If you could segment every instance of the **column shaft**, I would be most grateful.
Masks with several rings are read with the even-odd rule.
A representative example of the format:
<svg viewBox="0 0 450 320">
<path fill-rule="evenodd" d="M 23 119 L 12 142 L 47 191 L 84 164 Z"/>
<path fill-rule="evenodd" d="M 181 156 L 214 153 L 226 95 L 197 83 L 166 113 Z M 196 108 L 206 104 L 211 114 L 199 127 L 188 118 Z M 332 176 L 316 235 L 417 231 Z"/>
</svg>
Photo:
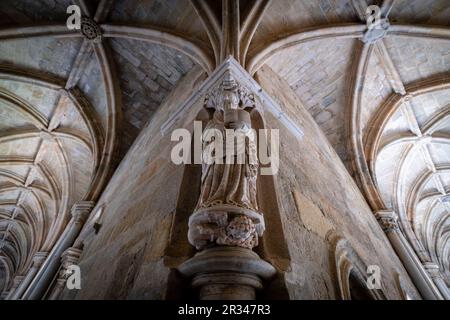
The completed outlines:
<svg viewBox="0 0 450 320">
<path fill-rule="evenodd" d="M 59 269 L 61 257 L 65 250 L 72 246 L 94 206 L 95 204 L 89 201 L 83 201 L 74 205 L 72 212 L 73 217 L 68 226 L 60 242 L 55 246 L 45 264 L 37 275 L 33 282 L 25 293 L 22 299 L 33 300 L 38 300 L 42 298 L 55 276 L 55 274 Z"/>
<path fill-rule="evenodd" d="M 12 300 L 16 300 L 21 299 L 23 294 L 28 287 L 31 282 L 48 255 L 48 253 L 46 252 L 38 252 L 33 258 L 33 262 L 30 268 L 25 277 L 13 294 L 10 299 Z"/>
<path fill-rule="evenodd" d="M 427 300 L 443 300 L 442 296 L 425 270 L 422 264 L 412 250 L 398 227 L 397 216 L 394 212 L 388 211 L 378 211 L 375 215 L 383 230 L 386 234 L 390 242 L 404 266 L 423 298 Z"/>
<path fill-rule="evenodd" d="M 397 254 L 403 263 L 408 273 L 419 291 L 424 299 L 429 300 L 443 299 L 435 289 L 432 282 L 427 275 L 426 272 L 417 257 L 414 257 L 405 246 L 405 240 L 402 239 L 403 235 L 398 231 L 394 231 L 386 233 L 389 239 Z"/>
<path fill-rule="evenodd" d="M 10 300 L 14 294 L 21 282 L 23 281 L 24 277 L 25 276 L 16 276 L 13 281 L 13 283 L 10 289 L 8 294 L 5 299 L 6 300 Z"/>
</svg>

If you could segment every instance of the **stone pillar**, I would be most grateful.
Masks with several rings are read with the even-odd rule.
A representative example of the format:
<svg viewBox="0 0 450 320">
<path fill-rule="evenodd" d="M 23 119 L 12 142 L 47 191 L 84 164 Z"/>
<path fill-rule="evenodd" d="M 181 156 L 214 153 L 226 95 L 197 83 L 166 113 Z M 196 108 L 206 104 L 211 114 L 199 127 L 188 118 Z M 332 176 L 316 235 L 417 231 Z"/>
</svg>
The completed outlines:
<svg viewBox="0 0 450 320">
<path fill-rule="evenodd" d="M 430 276 L 431 278 L 439 289 L 441 293 L 444 297 L 446 300 L 450 300 L 450 292 L 441 273 L 440 274 L 440 269 L 438 264 L 430 262 L 428 262 L 423 264 L 425 269 Z"/>
<path fill-rule="evenodd" d="M 217 299 L 224 300 L 246 300 L 255 299 L 257 289 L 263 289 L 262 280 L 271 278 L 276 272 L 273 266 L 259 257 L 252 249 L 258 245 L 259 238 L 265 230 L 263 214 L 258 209 L 256 184 L 258 172 L 257 150 L 253 134 L 250 113 L 255 107 L 255 99 L 252 92 L 235 80 L 230 70 L 226 70 L 216 86 L 205 95 L 204 106 L 213 116 L 206 126 L 203 135 L 203 156 L 201 192 L 195 209 L 189 220 L 188 240 L 200 252 L 177 268 L 181 274 L 192 279 L 192 286 L 199 289 L 201 300 Z M 236 140 L 224 141 L 231 133 L 241 138 Z"/>
<path fill-rule="evenodd" d="M 16 300 L 21 299 L 23 294 L 35 276 L 39 269 L 41 267 L 45 260 L 48 256 L 48 252 L 37 252 L 34 256 L 32 262 L 32 264 L 30 268 L 25 276 L 23 280 L 13 294 L 10 299 L 12 300 Z"/>
<path fill-rule="evenodd" d="M 8 294 L 5 299 L 6 300 L 10 300 L 14 293 L 17 289 L 25 277 L 23 276 L 17 276 L 13 279 L 13 283 L 10 289 Z"/>
<path fill-rule="evenodd" d="M 65 250 L 71 247 L 86 221 L 95 205 L 95 203 L 91 201 L 82 201 L 75 203 L 71 210 L 72 218 L 61 237 L 51 252 L 49 257 L 24 295 L 22 299 L 33 300 L 37 300 L 42 299 L 43 296 L 54 278 L 55 274 L 59 268 L 61 256 Z"/>
<path fill-rule="evenodd" d="M 82 250 L 77 248 L 71 247 L 65 251 L 62 255 L 61 260 L 62 265 L 54 286 L 51 293 L 48 298 L 48 300 L 57 300 L 64 289 L 67 280 L 70 275 L 68 272 L 68 268 L 72 265 L 76 265 L 78 263 Z"/>
<path fill-rule="evenodd" d="M 375 216 L 397 254 L 414 283 L 424 299 L 429 300 L 442 300 L 443 298 L 414 252 L 407 242 L 399 228 L 398 223 L 398 218 L 395 212 L 385 210 L 387 211 L 378 211 Z"/>
</svg>

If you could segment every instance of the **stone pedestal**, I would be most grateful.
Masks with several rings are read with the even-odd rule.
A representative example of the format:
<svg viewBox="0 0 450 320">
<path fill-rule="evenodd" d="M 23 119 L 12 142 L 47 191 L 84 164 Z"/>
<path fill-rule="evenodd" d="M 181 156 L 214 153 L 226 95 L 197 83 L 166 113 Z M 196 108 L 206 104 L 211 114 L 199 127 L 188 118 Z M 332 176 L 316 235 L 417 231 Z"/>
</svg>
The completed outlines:
<svg viewBox="0 0 450 320">
<path fill-rule="evenodd" d="M 248 249 L 237 247 L 228 247 L 227 246 L 210 248 L 198 253 L 192 258 L 181 265 L 178 269 L 181 274 L 192 279 L 192 286 L 199 289 L 199 298 L 202 300 L 254 300 L 256 296 L 256 290 L 263 288 L 263 281 L 268 280 L 275 275 L 276 271 L 272 265 L 262 259 L 254 252 Z"/>
</svg>

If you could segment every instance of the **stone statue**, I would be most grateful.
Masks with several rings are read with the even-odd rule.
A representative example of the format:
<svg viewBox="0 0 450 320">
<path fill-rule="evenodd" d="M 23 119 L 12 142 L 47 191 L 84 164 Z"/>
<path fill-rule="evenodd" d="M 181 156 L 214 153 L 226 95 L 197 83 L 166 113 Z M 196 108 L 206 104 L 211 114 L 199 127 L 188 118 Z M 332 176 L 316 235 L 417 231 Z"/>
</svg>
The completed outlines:
<svg viewBox="0 0 450 320">
<path fill-rule="evenodd" d="M 251 249 L 258 245 L 258 238 L 264 230 L 264 223 L 262 215 L 258 211 L 256 182 L 258 173 L 257 151 L 254 133 L 251 129 L 250 111 L 255 107 L 254 96 L 227 74 L 219 86 L 205 97 L 205 108 L 213 110 L 213 117 L 208 123 L 203 134 L 203 158 L 201 192 L 196 208 L 190 219 L 189 240 L 198 250 L 213 245 L 220 245 L 237 246 Z M 226 139 L 230 133 L 235 134 L 239 139 Z"/>
</svg>

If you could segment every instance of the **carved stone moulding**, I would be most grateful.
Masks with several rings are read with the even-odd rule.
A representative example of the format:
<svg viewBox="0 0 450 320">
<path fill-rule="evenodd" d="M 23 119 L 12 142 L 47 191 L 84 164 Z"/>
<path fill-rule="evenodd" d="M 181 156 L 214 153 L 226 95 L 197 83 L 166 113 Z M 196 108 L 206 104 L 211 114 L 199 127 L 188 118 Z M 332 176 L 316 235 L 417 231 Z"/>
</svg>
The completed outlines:
<svg viewBox="0 0 450 320">
<path fill-rule="evenodd" d="M 191 215 L 189 221 L 189 229 L 188 238 L 189 242 L 199 250 L 215 245 L 234 246 L 250 249 L 252 249 L 258 245 L 258 239 L 263 233 L 265 228 L 263 215 L 254 211 L 236 206 L 223 204 L 207 208 L 203 208 L 198 210 Z"/>
<path fill-rule="evenodd" d="M 256 291 L 263 288 L 262 280 L 268 280 L 274 276 L 276 272 L 275 268 L 270 264 L 262 259 L 254 252 L 248 249 L 237 247 L 214 247 L 198 253 L 191 259 L 187 261 L 178 267 L 178 271 L 185 277 L 190 278 L 192 287 L 200 289 L 200 300 L 250 300 L 255 299 Z"/>
<path fill-rule="evenodd" d="M 230 103 L 233 109 L 252 109 L 256 107 L 255 97 L 252 91 L 248 88 L 235 79 L 230 70 L 227 70 L 224 75 L 221 83 L 205 95 L 205 99 L 204 104 L 205 108 L 218 110 L 219 109 L 223 109 L 227 102 Z"/>
</svg>

